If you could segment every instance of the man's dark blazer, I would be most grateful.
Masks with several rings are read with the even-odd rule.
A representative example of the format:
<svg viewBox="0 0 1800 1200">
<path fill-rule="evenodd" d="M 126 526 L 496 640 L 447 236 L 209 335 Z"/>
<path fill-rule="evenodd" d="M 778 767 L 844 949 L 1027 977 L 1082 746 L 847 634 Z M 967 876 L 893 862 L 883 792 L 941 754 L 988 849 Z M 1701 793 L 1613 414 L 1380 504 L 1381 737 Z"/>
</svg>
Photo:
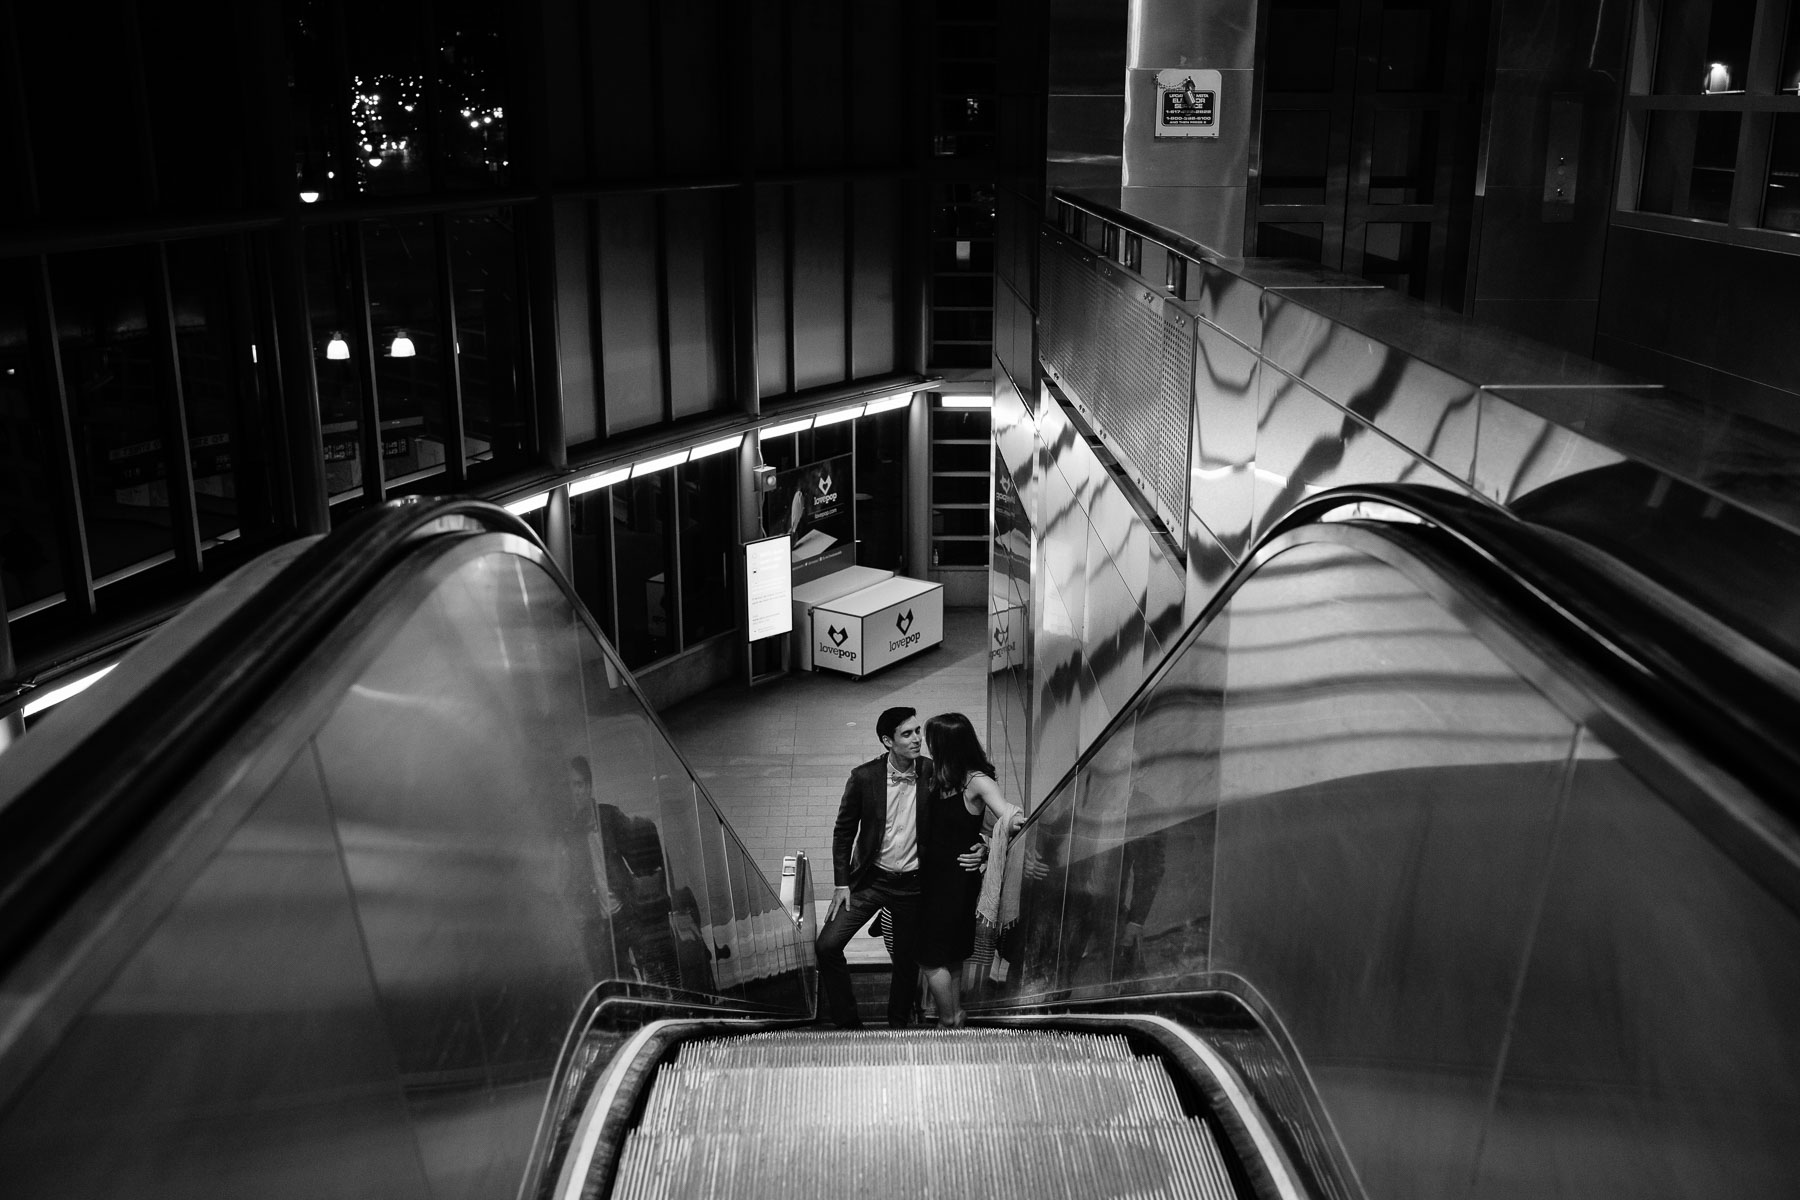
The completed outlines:
<svg viewBox="0 0 1800 1200">
<path fill-rule="evenodd" d="M 888 755 L 884 755 L 853 768 L 844 790 L 834 828 L 832 851 L 835 884 L 855 891 L 865 887 L 873 877 L 887 821 Z M 916 760 L 919 782 L 915 792 L 916 833 L 917 845 L 922 853 L 926 838 L 928 801 L 933 768 L 931 760 L 923 756 Z"/>
</svg>

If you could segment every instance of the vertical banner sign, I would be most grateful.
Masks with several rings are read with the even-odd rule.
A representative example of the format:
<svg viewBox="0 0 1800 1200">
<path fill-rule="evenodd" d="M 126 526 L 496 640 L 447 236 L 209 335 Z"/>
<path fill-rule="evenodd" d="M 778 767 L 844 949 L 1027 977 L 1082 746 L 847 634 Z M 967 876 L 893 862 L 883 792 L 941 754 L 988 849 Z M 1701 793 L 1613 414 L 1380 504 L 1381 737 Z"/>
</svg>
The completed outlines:
<svg viewBox="0 0 1800 1200">
<path fill-rule="evenodd" d="M 747 618 L 746 625 L 748 640 L 752 642 L 792 631 L 792 594 L 791 539 L 785 534 L 746 543 Z"/>
<path fill-rule="evenodd" d="M 854 493 L 852 456 L 846 454 L 776 473 L 774 489 L 764 496 L 764 530 L 770 534 L 787 534 L 792 540 L 792 582 L 802 583 L 856 564 L 852 508 Z"/>
<path fill-rule="evenodd" d="M 1154 137 L 1158 139 L 1181 138 L 1217 138 L 1219 134 L 1219 101 L 1222 77 L 1217 69 L 1172 69 L 1159 71 L 1156 77 L 1157 115 Z"/>
</svg>

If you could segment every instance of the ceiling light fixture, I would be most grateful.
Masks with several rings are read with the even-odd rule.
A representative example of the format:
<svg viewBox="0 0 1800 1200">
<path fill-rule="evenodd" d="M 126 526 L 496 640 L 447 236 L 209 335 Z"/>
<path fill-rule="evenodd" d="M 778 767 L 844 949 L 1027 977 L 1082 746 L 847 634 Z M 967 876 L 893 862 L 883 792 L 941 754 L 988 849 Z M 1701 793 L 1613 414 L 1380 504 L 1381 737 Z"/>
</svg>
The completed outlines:
<svg viewBox="0 0 1800 1200">
<path fill-rule="evenodd" d="M 628 466 L 596 473 L 574 481 L 569 486 L 569 493 L 572 498 L 601 488 L 609 487 L 630 477 L 631 470 Z"/>
<path fill-rule="evenodd" d="M 327 345 L 325 356 L 328 360 L 337 361 L 349 360 L 350 355 L 348 346 L 341 333 L 334 332 Z"/>
<path fill-rule="evenodd" d="M 410 358 L 416 355 L 414 344 L 404 330 L 398 330 L 390 345 L 389 353 L 392 358 Z"/>
<path fill-rule="evenodd" d="M 690 456 L 690 460 L 701 458 L 738 449 L 742 442 L 744 434 L 738 433 L 715 441 L 704 443 L 693 448 Z"/>
<path fill-rule="evenodd" d="M 688 460 L 689 452 L 686 448 L 682 450 L 655 458 L 634 463 L 630 469 L 630 477 L 634 479 L 646 475 L 684 463 Z"/>
<path fill-rule="evenodd" d="M 868 402 L 864 407 L 863 415 L 870 416 L 909 406 L 914 395 L 911 391 Z"/>
<path fill-rule="evenodd" d="M 759 441 L 798 433 L 810 429 L 813 425 L 815 419 L 811 416 L 801 419 L 766 427 L 758 431 Z"/>
</svg>

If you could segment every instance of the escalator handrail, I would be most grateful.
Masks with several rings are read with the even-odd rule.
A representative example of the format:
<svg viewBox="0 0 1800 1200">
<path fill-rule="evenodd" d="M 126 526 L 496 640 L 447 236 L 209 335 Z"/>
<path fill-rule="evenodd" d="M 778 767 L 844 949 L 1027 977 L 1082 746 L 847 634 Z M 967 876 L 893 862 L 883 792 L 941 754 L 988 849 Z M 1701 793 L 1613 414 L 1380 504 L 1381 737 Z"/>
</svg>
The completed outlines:
<svg viewBox="0 0 1800 1200">
<path fill-rule="evenodd" d="M 1800 670 L 1600 551 L 1452 493 L 1415 484 L 1366 484 L 1329 489 L 1301 500 L 1268 529 L 1101 732 L 1050 789 L 1031 814 L 1027 826 L 1048 810 L 1137 711 L 1244 581 L 1259 568 L 1277 539 L 1352 505 L 1377 505 L 1407 513 L 1433 549 L 1489 589 L 1490 594 L 1609 683 L 1619 687 L 1751 789 L 1783 825 L 1780 839 L 1791 849 L 1800 848 L 1800 746 L 1790 731 L 1800 728 Z"/>
<path fill-rule="evenodd" d="M 369 510 L 308 548 L 266 585 L 251 593 L 138 691 L 131 695 L 0 809 L 0 973 L 6 972 L 55 919 L 69 899 L 149 821 L 201 762 L 330 630 L 338 624 L 423 538 L 442 533 L 512 533 L 538 544 L 535 533 L 516 515 L 487 502 L 464 498 L 405 497 Z"/>
</svg>

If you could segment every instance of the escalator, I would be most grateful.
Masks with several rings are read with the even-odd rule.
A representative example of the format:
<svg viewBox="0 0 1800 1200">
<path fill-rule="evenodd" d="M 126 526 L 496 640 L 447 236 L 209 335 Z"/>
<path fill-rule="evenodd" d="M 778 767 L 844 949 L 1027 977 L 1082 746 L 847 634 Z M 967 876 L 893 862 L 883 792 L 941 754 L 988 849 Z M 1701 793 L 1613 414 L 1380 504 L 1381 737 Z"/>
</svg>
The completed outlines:
<svg viewBox="0 0 1800 1200">
<path fill-rule="evenodd" d="M 475 502 L 402 502 L 245 569 L 10 752 L 0 773 L 0 1177 L 18 1197 L 896 1195 L 1070 1196 L 1791 1195 L 1800 1176 L 1800 854 L 1794 832 L 1800 689 L 1789 665 L 1579 543 L 1427 494 L 1392 487 L 1315 496 L 1284 518 L 1034 814 L 1009 853 L 1004 930 L 968 994 L 979 1028 L 847 1035 L 815 1030 L 810 881 L 801 856 L 777 885 L 762 876 L 527 529 Z"/>
</svg>

